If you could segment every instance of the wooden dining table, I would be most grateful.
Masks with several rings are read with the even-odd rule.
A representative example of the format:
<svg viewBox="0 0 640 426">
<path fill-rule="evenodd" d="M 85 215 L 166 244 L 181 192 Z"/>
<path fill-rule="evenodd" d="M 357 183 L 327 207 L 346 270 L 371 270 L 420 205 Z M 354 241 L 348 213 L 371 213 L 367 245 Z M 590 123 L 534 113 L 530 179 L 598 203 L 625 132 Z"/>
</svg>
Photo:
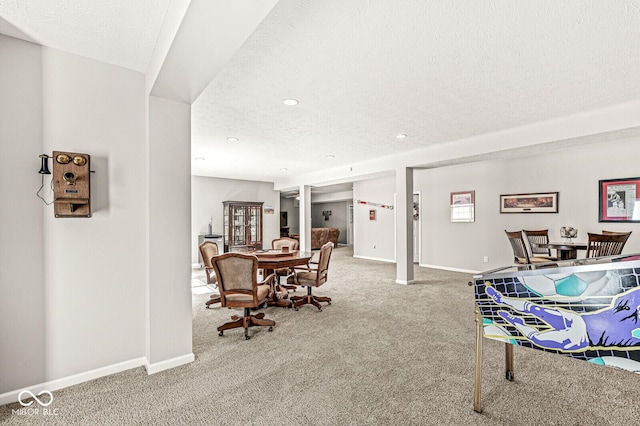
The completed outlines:
<svg viewBox="0 0 640 426">
<path fill-rule="evenodd" d="M 258 267 L 264 271 L 262 276 L 266 277 L 277 269 L 286 268 L 305 265 L 309 263 L 313 255 L 313 252 L 296 250 L 285 252 L 279 249 L 271 249 L 269 250 L 258 250 L 251 253 L 258 258 Z M 268 306 L 291 307 L 291 303 L 289 299 L 284 299 L 281 294 L 285 293 L 275 281 L 270 299 L 268 301 Z"/>
<path fill-rule="evenodd" d="M 558 260 L 564 260 L 577 259 L 577 250 L 586 250 L 588 246 L 588 243 L 566 242 L 550 242 L 548 243 L 533 243 L 538 247 L 542 248 L 555 249 L 556 251 Z"/>
</svg>

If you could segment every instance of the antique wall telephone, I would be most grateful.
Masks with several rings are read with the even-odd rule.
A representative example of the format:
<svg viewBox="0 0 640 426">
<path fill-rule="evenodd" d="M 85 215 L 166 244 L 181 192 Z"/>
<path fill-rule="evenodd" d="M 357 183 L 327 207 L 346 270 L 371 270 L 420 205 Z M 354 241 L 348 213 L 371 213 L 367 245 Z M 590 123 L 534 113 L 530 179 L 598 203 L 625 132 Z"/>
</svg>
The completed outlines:
<svg viewBox="0 0 640 426">
<path fill-rule="evenodd" d="M 53 158 L 53 167 L 52 186 L 54 197 L 53 201 L 54 205 L 54 213 L 55 217 L 91 217 L 90 190 L 90 156 L 87 154 L 54 151 L 52 158 L 45 154 L 40 155 L 42 162 L 39 174 L 51 174 L 48 168 L 48 159 Z"/>
</svg>

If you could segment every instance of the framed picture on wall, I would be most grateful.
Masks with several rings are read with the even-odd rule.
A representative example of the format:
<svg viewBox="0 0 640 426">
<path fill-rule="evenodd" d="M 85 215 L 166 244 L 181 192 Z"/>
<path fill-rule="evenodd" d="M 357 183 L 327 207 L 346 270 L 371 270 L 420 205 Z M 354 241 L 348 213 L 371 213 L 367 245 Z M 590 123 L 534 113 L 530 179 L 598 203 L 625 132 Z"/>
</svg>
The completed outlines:
<svg viewBox="0 0 640 426">
<path fill-rule="evenodd" d="M 634 178 L 612 179 L 599 181 L 599 222 L 640 222 L 640 177 Z"/>
<path fill-rule="evenodd" d="M 475 222 L 475 191 L 462 191 L 460 192 L 454 192 L 450 193 L 451 222 Z"/>
<path fill-rule="evenodd" d="M 500 195 L 500 213 L 558 213 L 558 204 L 559 192 L 548 192 L 546 193 L 536 193 L 516 194 Z"/>
<path fill-rule="evenodd" d="M 371 221 L 375 221 L 376 219 L 376 211 L 375 209 L 371 209 L 369 212 L 369 220 Z"/>
</svg>

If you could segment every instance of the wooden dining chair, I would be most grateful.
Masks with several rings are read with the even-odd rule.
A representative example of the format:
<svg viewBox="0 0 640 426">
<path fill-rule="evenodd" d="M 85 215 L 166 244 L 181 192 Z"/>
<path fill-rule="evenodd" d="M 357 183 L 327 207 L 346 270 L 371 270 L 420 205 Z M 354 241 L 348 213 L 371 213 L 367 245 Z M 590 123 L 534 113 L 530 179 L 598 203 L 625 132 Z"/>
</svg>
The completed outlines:
<svg viewBox="0 0 640 426">
<path fill-rule="evenodd" d="M 244 308 L 244 316 L 233 315 L 230 321 L 218 327 L 219 336 L 223 336 L 225 330 L 243 327 L 245 340 L 250 339 L 248 328 L 255 326 L 268 326 L 268 331 L 272 331 L 276 321 L 264 318 L 265 313 L 251 314 L 251 310 L 266 305 L 276 275 L 271 274 L 258 284 L 257 278 L 258 262 L 257 256 L 234 252 L 222 254 L 212 258 L 212 264 L 218 280 L 222 307 L 233 308 Z"/>
<path fill-rule="evenodd" d="M 289 290 L 294 290 L 298 287 L 290 281 L 294 280 L 288 280 L 288 278 L 293 276 L 294 272 L 293 268 L 279 268 L 274 271 L 276 275 L 276 283 L 280 285 L 280 287 Z M 299 241 L 295 239 L 287 237 L 283 237 L 272 240 L 272 248 L 281 250 L 285 247 L 290 251 L 298 250 L 299 246 Z M 286 284 L 280 284 L 280 277 L 286 277 Z"/>
<path fill-rule="evenodd" d="M 216 288 L 218 288 L 218 280 L 211 262 L 211 259 L 219 254 L 219 250 L 217 244 L 211 241 L 204 241 L 199 247 L 205 269 L 205 273 L 207 281 L 207 284 L 212 285 Z M 205 307 L 209 309 L 211 304 L 220 303 L 221 299 L 219 294 L 212 294 L 209 300 L 205 303 Z"/>
<path fill-rule="evenodd" d="M 548 229 L 544 229 L 542 230 L 522 230 L 524 235 L 527 240 L 529 249 L 529 256 L 547 259 L 549 261 L 554 261 L 558 260 L 557 256 L 553 256 L 551 253 L 551 249 L 547 247 L 540 247 L 536 244 L 549 244 Z"/>
<path fill-rule="evenodd" d="M 513 251 L 515 264 L 534 264 L 550 262 L 550 260 L 545 258 L 537 257 L 533 257 L 529 256 L 528 250 L 524 240 L 522 231 L 510 231 L 504 230 L 510 243 Z"/>
<path fill-rule="evenodd" d="M 588 243 L 586 255 L 586 258 L 600 257 L 605 256 L 612 256 L 621 254 L 624 246 L 629 237 L 629 233 L 610 233 L 604 234 L 588 233 Z"/>
<path fill-rule="evenodd" d="M 297 311 L 299 307 L 305 304 L 313 304 L 319 311 L 323 311 L 320 302 L 325 302 L 331 304 L 331 297 L 316 296 L 312 294 L 312 288 L 322 286 L 327 280 L 329 263 L 333 248 L 333 242 L 327 242 L 321 247 L 317 267 L 313 268 L 310 266 L 304 269 L 300 269 L 296 268 L 296 273 L 294 277 L 296 285 L 307 286 L 307 296 L 294 296 L 290 298 L 293 303 L 293 308 Z"/>
<path fill-rule="evenodd" d="M 626 232 L 622 232 L 612 231 L 602 230 L 602 234 L 605 235 L 627 235 L 627 240 L 632 232 L 633 231 Z"/>
</svg>

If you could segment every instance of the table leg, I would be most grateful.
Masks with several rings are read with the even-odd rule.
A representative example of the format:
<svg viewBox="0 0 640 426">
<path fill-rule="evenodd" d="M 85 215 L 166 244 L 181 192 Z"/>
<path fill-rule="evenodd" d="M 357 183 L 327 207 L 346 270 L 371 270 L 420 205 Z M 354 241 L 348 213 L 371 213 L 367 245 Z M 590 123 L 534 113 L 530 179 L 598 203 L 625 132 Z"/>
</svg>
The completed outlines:
<svg viewBox="0 0 640 426">
<path fill-rule="evenodd" d="M 278 280 L 276 275 L 276 280 L 274 280 L 271 292 L 271 298 L 267 302 L 268 306 L 274 306 L 292 308 L 292 302 L 288 299 L 279 298 L 278 293 L 286 292 L 286 290 L 282 289 L 279 284 Z M 265 276 L 275 272 L 275 270 L 271 269 L 264 269 Z"/>
<path fill-rule="evenodd" d="M 559 249 L 561 248 L 557 249 L 557 255 L 559 259 L 560 260 L 564 260 L 577 259 L 577 249 Z"/>
</svg>

